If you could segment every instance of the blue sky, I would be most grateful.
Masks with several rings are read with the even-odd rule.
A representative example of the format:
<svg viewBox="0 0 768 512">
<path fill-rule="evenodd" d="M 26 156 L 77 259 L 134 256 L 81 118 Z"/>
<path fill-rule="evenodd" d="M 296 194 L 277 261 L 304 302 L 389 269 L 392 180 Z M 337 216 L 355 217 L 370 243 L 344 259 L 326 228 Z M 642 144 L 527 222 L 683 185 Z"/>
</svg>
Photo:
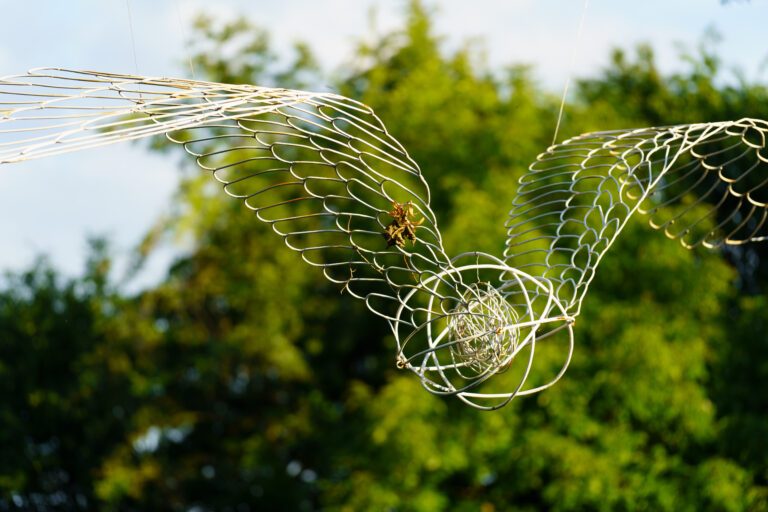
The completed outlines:
<svg viewBox="0 0 768 512">
<path fill-rule="evenodd" d="M 482 41 L 491 68 L 513 63 L 532 63 L 540 81 L 555 92 L 561 89 L 571 67 L 575 76 L 588 76 L 606 64 L 609 48 L 647 42 L 655 46 L 662 69 L 670 71 L 680 67 L 678 45 L 695 46 L 709 26 L 716 28 L 723 38 L 718 50 L 728 67 L 739 67 L 750 79 L 768 80 L 768 36 L 768 0 L 722 4 L 717 0 L 651 0 L 643 1 L 589 0 L 584 31 L 572 65 L 570 60 L 584 0 L 445 0 L 428 4 L 437 5 L 437 30 L 446 36 L 447 50 L 469 39 Z M 46 253 L 63 272 L 76 275 L 82 268 L 87 234 L 105 234 L 111 237 L 119 254 L 125 255 L 160 214 L 168 209 L 177 181 L 177 157 L 150 154 L 136 146 L 124 145 L 0 167 L 0 271 L 24 269 L 37 254 Z M 141 74 L 189 77 L 183 44 L 191 20 L 198 11 L 226 19 L 243 13 L 272 32 L 275 49 L 283 53 L 298 38 L 309 43 L 327 69 L 339 68 L 349 57 L 355 41 L 371 36 L 370 8 L 377 9 L 375 31 L 382 33 L 401 25 L 404 0 L 296 0 L 266 1 L 222 0 L 129 0 L 138 68 Z M 40 65 L 132 73 L 136 70 L 125 0 L 14 0 L 1 0 L 4 29 L 0 38 L 0 75 L 15 74 Z M 154 258 L 140 281 L 152 282 L 161 276 L 175 249 L 167 249 Z"/>
</svg>

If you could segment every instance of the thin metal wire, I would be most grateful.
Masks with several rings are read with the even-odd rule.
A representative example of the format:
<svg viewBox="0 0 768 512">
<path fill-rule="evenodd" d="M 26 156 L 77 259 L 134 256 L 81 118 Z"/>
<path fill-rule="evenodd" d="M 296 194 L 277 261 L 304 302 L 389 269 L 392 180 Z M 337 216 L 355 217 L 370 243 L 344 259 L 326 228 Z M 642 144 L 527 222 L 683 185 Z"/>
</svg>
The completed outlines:
<svg viewBox="0 0 768 512">
<path fill-rule="evenodd" d="M 559 131 L 564 111 L 565 104 L 571 80 L 576 53 L 581 41 L 584 23 L 588 6 L 588 0 L 584 0 L 581 14 L 577 30 L 576 40 L 572 48 L 568 68 L 568 73 L 564 87 L 553 137 L 552 144 L 556 144 Z"/>
<path fill-rule="evenodd" d="M 225 193 L 240 200 L 307 261 L 389 323 L 396 341 L 396 364 L 415 373 L 429 392 L 454 396 L 478 409 L 497 409 L 515 398 L 548 388 L 564 376 L 574 349 L 573 325 L 599 262 L 635 211 L 647 214 L 652 226 L 689 247 L 744 243 L 765 239 L 768 202 L 767 122 L 756 119 L 586 134 L 551 147 L 537 158 L 521 181 L 508 221 L 508 239 L 504 259 L 478 252 L 447 256 L 431 205 L 429 188 L 419 168 L 367 105 L 335 94 L 59 69 L 42 69 L 0 79 L 0 163 L 10 163 L 157 135 L 179 144 L 222 185 Z M 403 232 L 407 219 L 415 239 L 393 237 L 392 231 Z"/>
<path fill-rule="evenodd" d="M 173 0 L 176 14 L 177 26 L 179 32 L 181 36 L 182 45 L 184 49 L 190 70 L 191 75 L 190 75 L 192 79 L 196 79 L 196 75 L 193 60 L 188 48 L 186 46 L 187 40 L 185 34 L 180 5 L 179 4 L 180 0 Z"/>
<path fill-rule="evenodd" d="M 135 39 L 134 34 L 134 30 L 131 10 L 130 1 L 132 0 L 125 0 L 130 37 L 132 52 L 134 62 L 135 72 L 138 76 L 139 70 Z"/>
</svg>

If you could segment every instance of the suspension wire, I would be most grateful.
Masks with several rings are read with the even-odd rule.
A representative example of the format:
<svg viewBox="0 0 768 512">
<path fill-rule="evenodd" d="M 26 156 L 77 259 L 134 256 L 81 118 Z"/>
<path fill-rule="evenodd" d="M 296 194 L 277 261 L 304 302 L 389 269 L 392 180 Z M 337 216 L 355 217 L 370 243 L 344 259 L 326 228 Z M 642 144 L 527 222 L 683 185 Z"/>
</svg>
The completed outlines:
<svg viewBox="0 0 768 512">
<path fill-rule="evenodd" d="M 132 47 L 133 57 L 136 76 L 140 74 L 139 71 L 135 39 L 134 34 L 134 30 L 131 9 L 130 0 L 125 0 L 126 7 L 129 27 L 130 37 Z"/>
<path fill-rule="evenodd" d="M 576 40 L 571 52 L 568 69 L 568 72 L 561 100 L 555 129 L 552 142 L 552 145 L 556 144 L 559 131 L 564 111 L 565 104 L 569 88 L 576 55 L 582 36 L 585 19 L 589 0 L 584 0 L 577 31 Z"/>
<path fill-rule="evenodd" d="M 181 11 L 179 0 L 173 0 L 176 16 L 178 28 L 182 42 L 182 46 L 183 50 L 186 55 L 187 60 L 190 70 L 192 80 L 196 79 L 196 75 L 193 60 L 190 52 L 186 45 L 187 40 L 182 20 Z"/>
</svg>

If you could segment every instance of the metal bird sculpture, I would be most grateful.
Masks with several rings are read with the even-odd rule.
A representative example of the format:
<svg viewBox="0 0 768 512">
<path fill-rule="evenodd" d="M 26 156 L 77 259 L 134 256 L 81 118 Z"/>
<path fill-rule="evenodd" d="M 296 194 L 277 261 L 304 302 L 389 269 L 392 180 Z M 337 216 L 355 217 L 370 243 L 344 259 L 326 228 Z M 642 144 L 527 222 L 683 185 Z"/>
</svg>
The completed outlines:
<svg viewBox="0 0 768 512">
<path fill-rule="evenodd" d="M 421 170 L 368 106 L 336 94 L 59 69 L 40 69 L 0 79 L 0 163 L 10 163 L 158 135 L 182 145 L 202 169 L 223 184 L 224 193 L 239 199 L 304 259 L 390 324 L 396 343 L 396 365 L 414 372 L 431 393 L 454 396 L 475 407 L 495 410 L 519 395 L 533 394 L 554 384 L 566 372 L 574 347 L 573 325 L 599 262 L 635 212 L 648 214 L 651 226 L 688 247 L 738 244 L 765 239 L 768 210 L 768 122 L 755 119 L 591 133 L 554 145 L 538 157 L 521 180 L 507 223 L 508 233 L 505 254 L 465 253 L 451 256 L 446 252 L 430 202 L 430 192 Z M 534 370 L 534 355 L 544 347 L 551 349 L 540 369 Z"/>
</svg>

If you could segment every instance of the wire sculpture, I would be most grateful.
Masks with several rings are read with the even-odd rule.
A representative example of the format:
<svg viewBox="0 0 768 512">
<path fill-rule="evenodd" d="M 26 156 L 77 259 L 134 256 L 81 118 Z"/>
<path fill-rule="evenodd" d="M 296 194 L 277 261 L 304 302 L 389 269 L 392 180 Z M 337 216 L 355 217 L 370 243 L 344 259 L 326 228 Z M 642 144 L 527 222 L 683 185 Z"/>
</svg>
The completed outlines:
<svg viewBox="0 0 768 512">
<path fill-rule="evenodd" d="M 40 69 L 0 79 L 0 163 L 11 163 L 161 134 L 179 144 L 222 184 L 225 194 L 238 198 L 305 260 L 389 322 L 396 342 L 396 365 L 415 373 L 429 392 L 453 396 L 480 409 L 497 409 L 519 396 L 537 393 L 558 381 L 568 367 L 574 348 L 573 326 L 598 264 L 635 211 L 649 215 L 650 225 L 689 248 L 765 240 L 768 208 L 766 121 L 756 119 L 589 133 L 554 145 L 539 156 L 522 178 L 509 216 L 506 249 L 502 257 L 476 252 L 448 256 L 430 202 L 429 188 L 418 166 L 367 105 L 336 94 L 59 69 Z"/>
</svg>

